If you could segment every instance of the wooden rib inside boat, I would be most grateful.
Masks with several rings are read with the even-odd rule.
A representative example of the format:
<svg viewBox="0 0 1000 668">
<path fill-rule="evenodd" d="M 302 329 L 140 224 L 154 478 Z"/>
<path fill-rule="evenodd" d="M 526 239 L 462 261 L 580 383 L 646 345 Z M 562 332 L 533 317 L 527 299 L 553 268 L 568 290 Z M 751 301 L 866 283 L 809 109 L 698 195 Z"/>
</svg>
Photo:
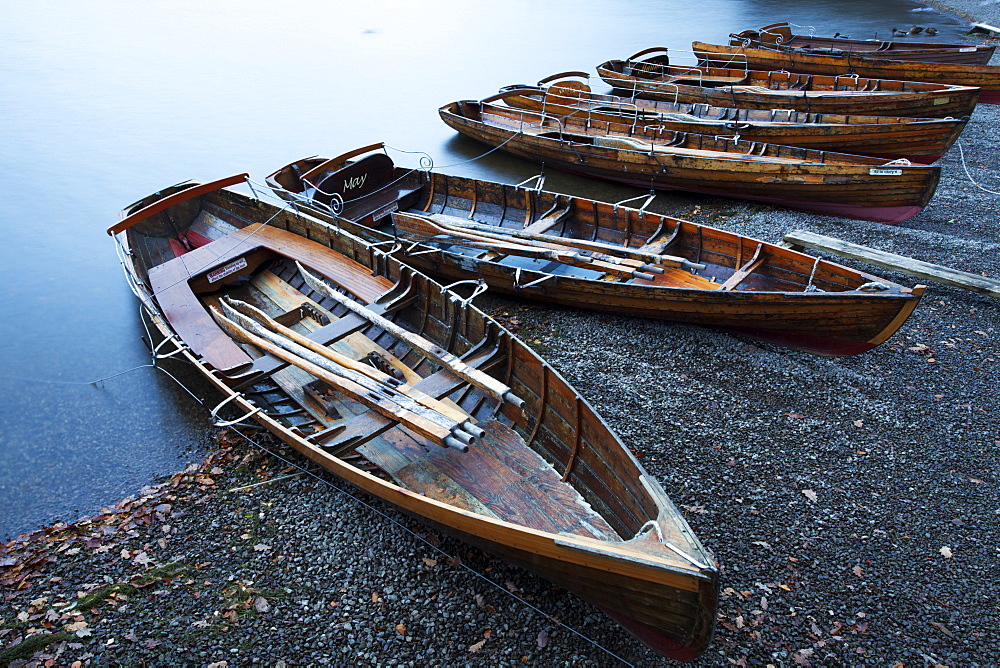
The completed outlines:
<svg viewBox="0 0 1000 668">
<path fill-rule="evenodd" d="M 407 263 L 447 281 L 482 280 L 494 291 L 571 306 L 706 325 L 822 354 L 848 355 L 868 351 L 892 335 L 918 303 L 924 287 L 907 288 L 821 259 L 729 232 L 636 208 L 518 186 L 397 166 L 386 171 L 388 157 L 374 145 L 330 159 L 312 156 L 287 165 L 267 177 L 275 193 L 333 224 L 369 240 Z M 349 186 L 364 181 L 370 189 L 358 196 Z"/>
<path fill-rule="evenodd" d="M 168 188 L 132 205 L 109 231 L 120 245 L 129 282 L 166 341 L 162 346 L 196 365 L 225 397 L 213 413 L 231 409 L 237 421 L 252 418 L 304 455 L 349 482 L 436 527 L 531 570 L 593 603 L 655 650 L 678 659 L 691 659 L 704 651 L 713 634 L 718 584 L 717 567 L 667 496 L 584 399 L 561 376 L 494 321 L 416 271 L 402 265 L 364 241 L 312 216 L 252 199 L 224 188 L 242 180 L 236 177 L 202 185 L 185 184 Z"/>
<path fill-rule="evenodd" d="M 575 116 L 589 121 L 609 121 L 628 125 L 630 134 L 647 136 L 663 129 L 678 132 L 723 136 L 737 136 L 746 140 L 894 159 L 903 158 L 926 164 L 934 162 L 952 146 L 968 122 L 968 118 L 924 118 L 796 112 L 790 109 L 744 109 L 672 102 L 594 93 L 588 83 L 589 77 L 586 73 L 571 72 L 554 75 L 540 81 L 537 87 L 505 87 L 501 92 L 519 92 L 504 98 L 505 104 L 557 116 Z"/>
<path fill-rule="evenodd" d="M 854 53 L 818 53 L 814 51 L 780 50 L 769 48 L 718 45 L 695 41 L 692 48 L 701 65 L 708 67 L 736 62 L 745 63 L 746 67 L 758 70 L 779 69 L 809 75 L 877 77 L 912 82 L 927 82 L 947 85 L 979 88 L 978 103 L 1000 104 L 1000 66 L 981 65 L 958 63 L 924 62 L 912 60 L 883 59 L 877 55 L 871 57 Z"/>
<path fill-rule="evenodd" d="M 730 46 L 737 46 L 829 54 L 848 54 L 888 60 L 907 60 L 911 61 L 987 65 L 995 52 L 996 44 L 975 45 L 955 43 L 939 43 L 911 40 L 909 35 L 893 36 L 898 38 L 889 41 L 874 39 L 851 39 L 840 36 L 830 37 L 796 34 L 792 32 L 792 28 L 786 21 L 762 27 L 757 30 L 745 30 L 731 35 Z"/>
<path fill-rule="evenodd" d="M 556 117 L 493 103 L 518 92 L 510 91 L 480 101 L 464 100 L 444 106 L 438 111 L 445 123 L 461 133 L 512 154 L 568 171 L 648 188 L 681 190 L 761 201 L 804 210 L 896 224 L 920 212 L 932 196 L 941 172 L 937 165 L 913 165 L 905 161 L 889 163 L 881 159 L 656 129 L 655 134 L 632 134 L 629 125 L 570 117 Z"/>
<path fill-rule="evenodd" d="M 873 74 L 854 72 L 838 74 L 813 74 L 791 71 L 785 66 L 758 68 L 748 67 L 746 58 L 739 54 L 711 57 L 712 62 L 725 66 L 671 65 L 665 47 L 654 47 L 640 52 L 624 60 L 609 60 L 597 67 L 597 72 L 607 84 L 632 96 L 683 103 L 696 103 L 748 109 L 792 109 L 805 112 L 903 116 L 930 118 L 961 117 L 971 115 L 981 91 L 975 86 L 927 82 L 916 79 L 899 80 L 888 78 L 876 78 L 883 70 Z"/>
</svg>

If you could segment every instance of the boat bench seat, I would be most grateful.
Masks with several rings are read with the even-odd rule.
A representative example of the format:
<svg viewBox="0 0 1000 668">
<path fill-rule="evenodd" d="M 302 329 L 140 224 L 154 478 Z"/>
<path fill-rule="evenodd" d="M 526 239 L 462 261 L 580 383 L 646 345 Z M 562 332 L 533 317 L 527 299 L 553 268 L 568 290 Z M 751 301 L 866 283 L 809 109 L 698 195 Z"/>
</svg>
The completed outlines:
<svg viewBox="0 0 1000 668">
<path fill-rule="evenodd" d="M 262 224 L 254 224 L 150 269 L 149 280 L 157 302 L 172 327 L 191 350 L 214 368 L 229 376 L 246 372 L 256 361 L 221 329 L 194 291 L 191 282 L 196 279 L 207 280 L 205 276 L 213 270 L 229 268 L 254 251 L 267 250 L 299 261 L 353 293 L 369 305 L 395 284 L 389 279 L 379 276 L 374 282 L 368 269 L 330 249 L 290 232 Z"/>
<path fill-rule="evenodd" d="M 422 189 L 422 184 L 415 185 L 410 181 L 398 178 L 392 159 L 383 153 L 375 153 L 347 165 L 325 176 L 318 185 L 318 192 L 312 196 L 321 203 L 330 205 L 336 194 L 343 200 L 344 205 L 340 215 L 356 222 L 371 215 L 373 223 L 398 208 L 393 205 L 405 197 Z"/>
</svg>

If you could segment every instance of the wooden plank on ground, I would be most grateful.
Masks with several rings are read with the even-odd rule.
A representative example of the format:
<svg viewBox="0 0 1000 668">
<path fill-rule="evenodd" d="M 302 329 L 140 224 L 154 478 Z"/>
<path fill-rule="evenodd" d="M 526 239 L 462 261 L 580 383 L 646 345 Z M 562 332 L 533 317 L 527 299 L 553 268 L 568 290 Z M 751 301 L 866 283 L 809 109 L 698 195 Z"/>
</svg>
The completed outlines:
<svg viewBox="0 0 1000 668">
<path fill-rule="evenodd" d="M 1000 297 L 1000 280 L 994 279 L 933 264 L 802 230 L 796 230 L 784 235 L 784 245 L 809 248 L 834 254 L 913 276 L 925 280 L 968 290 L 995 297 Z"/>
</svg>

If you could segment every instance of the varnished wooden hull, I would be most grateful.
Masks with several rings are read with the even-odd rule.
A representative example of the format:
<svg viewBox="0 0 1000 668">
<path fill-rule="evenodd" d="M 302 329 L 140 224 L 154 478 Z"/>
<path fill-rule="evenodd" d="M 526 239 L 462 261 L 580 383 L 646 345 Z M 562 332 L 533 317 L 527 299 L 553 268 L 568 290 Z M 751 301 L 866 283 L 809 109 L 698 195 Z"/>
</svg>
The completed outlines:
<svg viewBox="0 0 1000 668">
<path fill-rule="evenodd" d="M 920 212 L 932 196 L 940 175 L 940 167 L 923 165 L 891 165 L 875 158 L 816 152 L 796 148 L 742 143 L 700 135 L 686 135 L 686 139 L 669 132 L 658 133 L 667 146 L 652 153 L 640 143 L 631 148 L 628 126 L 566 119 L 561 125 L 527 111 L 512 110 L 473 101 L 459 101 L 438 110 L 444 122 L 461 133 L 515 155 L 575 173 L 602 178 L 641 187 L 702 193 L 760 201 L 821 213 L 896 224 Z M 752 160 L 755 151 L 775 158 L 772 162 Z M 695 148 L 687 152 L 672 150 L 673 146 Z"/>
<path fill-rule="evenodd" d="M 637 135 L 655 136 L 656 127 L 678 132 L 724 136 L 737 135 L 746 140 L 894 159 L 904 158 L 925 164 L 933 163 L 954 144 L 967 123 L 967 118 L 955 119 L 849 115 L 839 114 L 814 114 L 789 110 L 759 110 L 716 107 L 580 92 L 573 98 L 551 92 L 558 89 L 558 82 L 545 89 L 523 89 L 523 94 L 504 98 L 512 106 L 560 116 L 573 115 L 581 118 L 631 124 L 631 132 Z"/>
<path fill-rule="evenodd" d="M 846 74 L 918 82 L 927 82 L 980 88 L 979 103 L 1000 104 L 1000 66 L 924 62 L 884 59 L 853 54 L 829 55 L 746 47 L 736 47 L 710 44 L 694 41 L 691 48 L 702 63 L 728 62 L 733 58 L 745 59 L 749 68 L 761 70 L 783 69 L 794 72 L 822 75 L 842 75 Z"/>
<path fill-rule="evenodd" d="M 980 65 L 988 64 L 995 51 L 995 44 L 976 45 L 923 42 L 908 35 L 894 35 L 892 40 L 864 40 L 839 37 L 827 37 L 793 34 L 788 23 L 778 23 L 755 30 L 745 30 L 731 35 L 730 46 L 770 48 L 776 50 L 798 52 L 825 52 L 829 54 L 851 55 L 889 60 L 903 60 L 933 63 L 946 63 Z"/>
<path fill-rule="evenodd" d="M 544 212 L 565 206 L 569 212 L 549 233 L 554 238 L 593 240 L 626 248 L 638 249 L 663 246 L 659 251 L 706 266 L 695 274 L 673 267 L 649 279 L 611 279 L 598 273 L 473 251 L 458 242 L 413 244 L 404 237 L 395 254 L 397 258 L 445 281 L 483 279 L 493 291 L 580 308 L 705 325 L 820 354 L 847 355 L 864 352 L 883 342 L 897 330 L 918 303 L 923 287 L 908 289 L 848 268 L 733 233 L 627 207 L 440 173 L 420 174 L 397 167 L 382 178 L 396 187 L 404 183 L 407 194 L 392 205 L 399 211 L 462 219 L 513 234 L 544 219 Z M 316 174 L 317 182 L 334 184 L 371 175 L 359 164 L 311 157 L 284 167 L 267 178 L 276 193 L 357 235 L 383 245 L 392 243 L 397 233 L 389 216 L 378 216 L 386 205 L 375 190 L 367 195 L 372 201 L 335 217 L 319 212 L 302 195 L 301 181 L 296 177 L 327 163 L 330 170 Z M 756 256 L 767 258 L 757 271 L 731 287 L 737 270 Z M 878 283 L 886 288 L 871 292 L 862 286 Z"/>
<path fill-rule="evenodd" d="M 713 634 L 718 585 L 718 569 L 666 495 L 583 398 L 528 348 L 479 311 L 363 241 L 317 219 L 224 190 L 175 186 L 128 207 L 122 222 L 108 230 L 116 236 L 130 284 L 163 336 L 181 342 L 177 354 L 202 370 L 237 415 L 245 413 L 301 453 L 343 479 L 430 524 L 532 570 L 600 607 L 649 645 L 675 659 L 691 659 L 705 650 Z M 237 365 L 241 347 L 229 358 L 218 347 L 236 343 L 214 335 L 204 304 L 216 302 L 221 291 L 252 300 L 260 309 L 284 311 L 289 301 L 302 305 L 280 317 L 301 327 L 327 313 L 329 323 L 302 331 L 333 338 L 330 347 L 353 351 L 381 350 L 381 361 L 403 371 L 407 382 L 449 402 L 483 428 L 486 435 L 465 452 L 438 447 L 407 427 L 331 392 L 312 390 L 315 379 L 301 367 L 283 366 L 268 353 Z M 416 333 L 508 387 L 524 404 L 523 410 L 464 381 L 445 367 L 426 363 L 389 330 L 357 320 L 303 283 L 294 258 L 408 331 Z"/>
<path fill-rule="evenodd" d="M 981 91 L 976 87 L 863 77 L 797 74 L 786 71 L 745 70 L 731 68 L 659 67 L 653 62 L 651 69 L 646 61 L 612 60 L 598 66 L 597 71 L 605 82 L 634 96 L 675 102 L 707 104 L 713 106 L 753 109 L 791 109 L 803 112 L 903 116 L 929 118 L 962 117 L 971 115 Z M 711 87 L 698 82 L 712 77 L 730 77 L 737 79 L 736 83 Z"/>
</svg>

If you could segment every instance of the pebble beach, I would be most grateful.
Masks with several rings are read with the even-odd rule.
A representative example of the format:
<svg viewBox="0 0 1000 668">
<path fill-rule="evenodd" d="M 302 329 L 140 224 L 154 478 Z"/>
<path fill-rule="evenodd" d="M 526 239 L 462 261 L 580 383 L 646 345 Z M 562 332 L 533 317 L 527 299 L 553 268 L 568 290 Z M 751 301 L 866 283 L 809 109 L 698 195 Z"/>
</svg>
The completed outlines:
<svg viewBox="0 0 1000 668">
<path fill-rule="evenodd" d="M 995 297 L 928 282 L 924 298 L 899 332 L 871 352 L 849 358 L 820 357 L 693 326 L 557 308 L 485 294 L 475 301 L 531 345 L 584 395 L 660 482 L 721 566 L 721 586 L 715 642 L 692 666 L 1000 666 L 1000 472 L 996 466 L 1000 449 L 1000 301 Z M 208 457 L 90 517 L 37 530 L 0 546 L 0 666 L 295 666 L 299 665 L 546 666 L 670 665 L 590 605 L 541 579 L 440 534 L 338 481 L 258 430 L 220 431 Z M 928 209 L 899 226 L 827 217 L 721 198 L 661 194 L 652 209 L 774 243 L 798 228 L 995 279 L 1000 278 L 1000 171 L 996 148 L 1000 130 L 1000 105 L 979 105 L 957 145 L 941 160 L 942 178 Z M 1000 24 L 1000 3 L 950 2 L 948 7 L 970 20 Z M 904 274 L 825 256 L 904 285 L 921 282 Z"/>
</svg>

